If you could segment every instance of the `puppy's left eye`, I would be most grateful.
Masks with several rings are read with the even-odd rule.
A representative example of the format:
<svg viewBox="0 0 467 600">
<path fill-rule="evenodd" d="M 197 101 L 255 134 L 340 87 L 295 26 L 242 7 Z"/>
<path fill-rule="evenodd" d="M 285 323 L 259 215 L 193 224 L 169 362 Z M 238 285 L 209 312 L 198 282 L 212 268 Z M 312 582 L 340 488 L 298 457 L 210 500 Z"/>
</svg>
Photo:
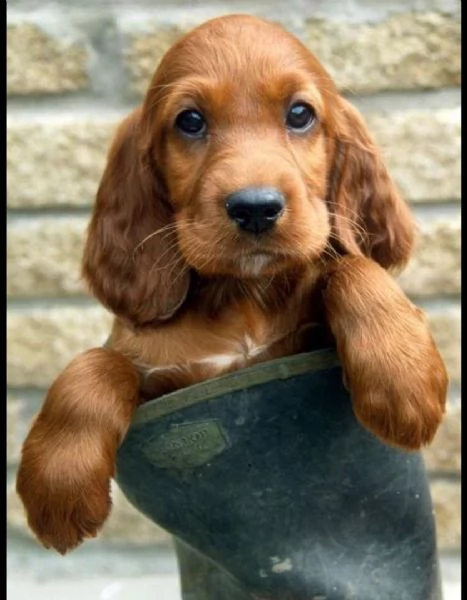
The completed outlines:
<svg viewBox="0 0 467 600">
<path fill-rule="evenodd" d="M 286 117 L 286 124 L 289 129 L 300 132 L 303 132 L 309 129 L 314 123 L 316 119 L 316 114 L 312 107 L 307 104 L 299 102 L 294 104 L 290 107 Z"/>
<path fill-rule="evenodd" d="M 207 125 L 204 116 L 197 110 L 183 110 L 177 117 L 175 123 L 176 127 L 186 136 L 200 138 L 206 133 Z"/>
</svg>

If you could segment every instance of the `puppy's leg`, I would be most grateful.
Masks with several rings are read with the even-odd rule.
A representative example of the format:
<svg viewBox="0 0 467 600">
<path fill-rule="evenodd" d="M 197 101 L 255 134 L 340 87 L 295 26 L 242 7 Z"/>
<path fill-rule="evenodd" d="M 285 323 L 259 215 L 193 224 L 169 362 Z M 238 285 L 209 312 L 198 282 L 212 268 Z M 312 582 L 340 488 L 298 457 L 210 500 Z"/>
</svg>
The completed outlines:
<svg viewBox="0 0 467 600">
<path fill-rule="evenodd" d="M 354 411 L 359 421 L 367 428 L 388 443 L 408 449 L 417 449 L 432 440 L 442 419 L 445 408 L 448 380 L 444 364 L 432 338 L 424 313 L 411 303 L 390 275 L 374 261 L 361 257 L 346 257 L 330 265 L 324 279 L 323 298 L 325 311 L 328 323 L 334 336 L 348 386 L 352 396 Z"/>
<path fill-rule="evenodd" d="M 110 480 L 114 474 L 116 451 L 126 432 L 139 401 L 139 375 L 130 361 L 122 355 L 112 350 L 100 348 L 85 352 L 73 360 L 54 382 L 24 444 L 17 479 L 17 491 L 25 507 L 29 525 L 45 547 L 53 547 L 62 554 L 80 544 L 84 538 L 95 536 L 107 517 L 111 508 L 110 491 Z"/>
</svg>

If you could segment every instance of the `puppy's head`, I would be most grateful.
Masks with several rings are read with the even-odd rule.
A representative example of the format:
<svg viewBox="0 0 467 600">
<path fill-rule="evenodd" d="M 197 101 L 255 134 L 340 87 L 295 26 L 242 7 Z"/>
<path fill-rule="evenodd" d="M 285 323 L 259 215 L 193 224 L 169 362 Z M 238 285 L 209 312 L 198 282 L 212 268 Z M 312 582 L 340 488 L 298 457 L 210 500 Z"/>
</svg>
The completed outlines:
<svg viewBox="0 0 467 600">
<path fill-rule="evenodd" d="M 84 273 L 95 294 L 113 311 L 138 323 L 169 318 L 183 302 L 188 289 L 191 269 L 204 276 L 267 277 L 311 263 L 319 265 L 334 252 L 364 253 L 388 268 L 405 263 L 412 243 L 412 225 L 406 205 L 401 201 L 359 114 L 340 96 L 326 71 L 300 42 L 281 27 L 250 16 L 237 15 L 211 20 L 184 37 L 167 52 L 154 76 L 142 106 L 123 125 L 111 151 L 91 223 L 84 262 Z"/>
</svg>

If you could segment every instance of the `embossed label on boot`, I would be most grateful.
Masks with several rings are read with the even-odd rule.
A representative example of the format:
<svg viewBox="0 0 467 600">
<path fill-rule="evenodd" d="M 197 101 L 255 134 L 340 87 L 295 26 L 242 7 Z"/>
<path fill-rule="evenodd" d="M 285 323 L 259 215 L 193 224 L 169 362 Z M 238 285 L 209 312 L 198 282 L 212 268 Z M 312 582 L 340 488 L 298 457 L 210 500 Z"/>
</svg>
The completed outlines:
<svg viewBox="0 0 467 600">
<path fill-rule="evenodd" d="M 172 425 L 169 430 L 158 437 L 150 440 L 144 444 L 143 451 L 153 464 L 161 468 L 176 469 L 183 469 L 199 467 L 229 447 L 229 438 L 218 419 Z"/>
</svg>

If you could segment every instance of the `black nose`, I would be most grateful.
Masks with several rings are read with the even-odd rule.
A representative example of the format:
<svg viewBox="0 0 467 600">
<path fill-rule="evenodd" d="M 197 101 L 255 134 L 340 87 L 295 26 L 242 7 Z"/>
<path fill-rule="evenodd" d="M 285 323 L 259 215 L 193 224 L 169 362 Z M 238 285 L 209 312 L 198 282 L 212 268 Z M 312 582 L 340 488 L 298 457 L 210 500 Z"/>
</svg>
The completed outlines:
<svg viewBox="0 0 467 600">
<path fill-rule="evenodd" d="M 258 234 L 266 231 L 272 228 L 282 213 L 285 206 L 285 199 L 282 193 L 278 190 L 274 188 L 251 187 L 234 192 L 228 195 L 226 201 L 226 207 L 229 217 L 238 224 L 241 229 L 247 231 Z"/>
</svg>

